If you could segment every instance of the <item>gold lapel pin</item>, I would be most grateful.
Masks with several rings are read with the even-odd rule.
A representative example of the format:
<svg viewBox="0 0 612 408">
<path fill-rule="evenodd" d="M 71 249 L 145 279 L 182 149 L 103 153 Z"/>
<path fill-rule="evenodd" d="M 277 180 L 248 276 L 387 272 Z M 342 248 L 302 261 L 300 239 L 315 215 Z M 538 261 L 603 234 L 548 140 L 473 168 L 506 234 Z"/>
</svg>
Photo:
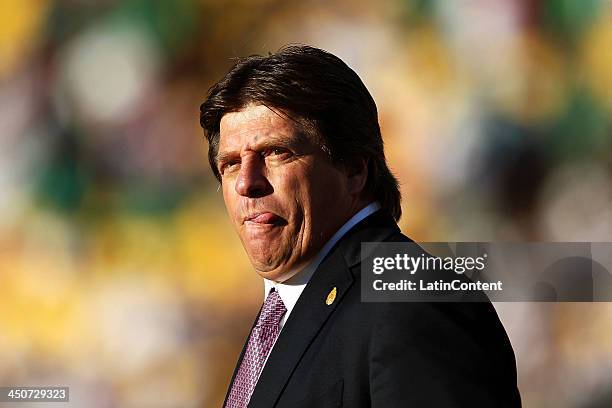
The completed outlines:
<svg viewBox="0 0 612 408">
<path fill-rule="evenodd" d="M 337 293 L 337 289 L 335 286 L 329 293 L 326 299 L 326 305 L 331 305 L 335 300 Z"/>
</svg>

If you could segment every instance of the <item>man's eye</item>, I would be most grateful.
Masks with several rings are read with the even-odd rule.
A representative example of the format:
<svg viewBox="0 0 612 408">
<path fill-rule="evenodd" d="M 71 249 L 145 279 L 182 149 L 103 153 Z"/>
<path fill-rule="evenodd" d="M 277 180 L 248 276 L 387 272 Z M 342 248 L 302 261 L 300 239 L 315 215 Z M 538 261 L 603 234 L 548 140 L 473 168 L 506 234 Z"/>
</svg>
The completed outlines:
<svg viewBox="0 0 612 408">
<path fill-rule="evenodd" d="M 282 148 L 272 148 L 263 152 L 263 154 L 262 154 L 264 157 L 273 156 L 287 155 L 290 154 L 289 150 Z"/>
<path fill-rule="evenodd" d="M 234 170 L 238 167 L 240 163 L 237 161 L 231 161 L 229 162 L 223 163 L 220 168 L 220 173 L 223 174 L 227 172 L 230 172 Z"/>
</svg>

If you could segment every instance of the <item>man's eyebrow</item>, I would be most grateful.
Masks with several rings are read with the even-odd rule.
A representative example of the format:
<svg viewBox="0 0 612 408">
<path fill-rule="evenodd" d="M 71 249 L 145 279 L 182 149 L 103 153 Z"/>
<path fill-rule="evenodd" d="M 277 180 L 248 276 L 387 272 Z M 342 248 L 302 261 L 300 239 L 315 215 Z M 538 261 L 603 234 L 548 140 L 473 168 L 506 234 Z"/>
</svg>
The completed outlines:
<svg viewBox="0 0 612 408">
<path fill-rule="evenodd" d="M 255 143 L 254 149 L 258 149 L 270 147 L 280 146 L 282 147 L 295 146 L 300 144 L 302 140 L 298 135 L 294 135 L 293 137 L 289 138 L 274 137 L 270 137 L 265 139 L 260 142 Z"/>
<path fill-rule="evenodd" d="M 253 149 L 255 150 L 259 150 L 272 147 L 296 147 L 308 142 L 308 137 L 301 132 L 296 132 L 291 138 L 281 137 L 269 137 L 254 144 Z M 227 151 L 225 152 L 218 152 L 216 156 L 216 164 L 222 163 L 235 156 L 239 156 L 239 152 L 235 151 Z"/>
<path fill-rule="evenodd" d="M 230 158 L 236 156 L 240 155 L 239 154 L 233 151 L 228 151 L 230 152 L 217 152 L 215 159 L 215 162 L 217 166 L 221 163 L 226 161 Z"/>
</svg>

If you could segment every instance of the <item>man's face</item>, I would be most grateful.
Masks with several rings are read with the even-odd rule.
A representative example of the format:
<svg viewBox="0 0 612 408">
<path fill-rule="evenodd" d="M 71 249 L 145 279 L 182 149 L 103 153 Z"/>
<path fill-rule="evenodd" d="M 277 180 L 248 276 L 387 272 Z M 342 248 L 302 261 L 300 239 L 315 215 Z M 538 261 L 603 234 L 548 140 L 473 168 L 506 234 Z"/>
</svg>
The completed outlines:
<svg viewBox="0 0 612 408">
<path fill-rule="evenodd" d="M 225 114 L 220 121 L 220 137 L 217 165 L 222 178 L 222 186 L 225 205 L 253 266 L 261 276 L 277 281 L 285 281 L 305 266 L 338 228 L 345 223 L 352 214 L 353 204 L 345 171 L 333 165 L 319 143 L 298 130 L 295 122 L 276 113 L 263 105 L 250 105 L 239 111 Z"/>
</svg>

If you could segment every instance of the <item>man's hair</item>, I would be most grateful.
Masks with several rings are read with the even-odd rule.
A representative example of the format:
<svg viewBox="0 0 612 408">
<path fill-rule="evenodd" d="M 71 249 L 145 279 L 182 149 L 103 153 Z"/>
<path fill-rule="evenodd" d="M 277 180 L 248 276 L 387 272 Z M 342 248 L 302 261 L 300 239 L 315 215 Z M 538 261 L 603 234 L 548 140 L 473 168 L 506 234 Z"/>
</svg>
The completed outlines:
<svg viewBox="0 0 612 408">
<path fill-rule="evenodd" d="M 215 177 L 221 182 L 221 178 L 216 162 L 220 136 L 220 122 L 223 115 L 243 109 L 248 105 L 264 105 L 273 110 L 279 110 L 301 125 L 301 130 L 318 138 L 334 163 L 343 163 L 349 165 L 359 159 L 367 159 L 368 175 L 363 192 L 365 196 L 379 201 L 382 207 L 388 209 L 397 222 L 401 215 L 401 196 L 397 180 L 388 167 L 385 159 L 383 142 L 378 121 L 376 104 L 358 75 L 341 60 L 329 52 L 309 46 L 288 46 L 269 56 L 255 55 L 239 59 L 226 75 L 210 89 L 207 98 L 200 108 L 200 123 L 204 130 L 209 143 L 209 161 Z"/>
</svg>

